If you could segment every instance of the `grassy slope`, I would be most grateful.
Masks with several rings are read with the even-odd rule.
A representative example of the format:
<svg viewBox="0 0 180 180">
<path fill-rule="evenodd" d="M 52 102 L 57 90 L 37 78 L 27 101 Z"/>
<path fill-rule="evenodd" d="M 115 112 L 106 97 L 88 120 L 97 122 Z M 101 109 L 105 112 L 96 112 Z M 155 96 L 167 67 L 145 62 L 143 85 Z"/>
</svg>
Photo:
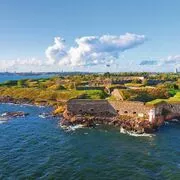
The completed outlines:
<svg viewBox="0 0 180 180">
<path fill-rule="evenodd" d="M 180 103 L 180 92 L 177 92 L 175 96 L 173 97 L 168 98 L 170 99 L 158 99 L 148 102 L 147 105 L 157 105 L 157 104 L 165 102 L 170 103 L 178 103 L 176 102 Z"/>
<path fill-rule="evenodd" d="M 81 91 L 75 90 L 53 90 L 45 89 L 31 88 L 27 88 L 9 87 L 0 87 L 0 95 L 2 96 L 6 96 L 6 95 L 10 96 L 14 98 L 26 98 L 32 101 L 39 101 L 43 100 L 50 101 L 64 100 L 65 101 L 72 98 L 81 97 L 87 99 L 102 99 L 106 98 L 106 95 L 103 91 L 99 90 L 85 90 Z"/>
</svg>

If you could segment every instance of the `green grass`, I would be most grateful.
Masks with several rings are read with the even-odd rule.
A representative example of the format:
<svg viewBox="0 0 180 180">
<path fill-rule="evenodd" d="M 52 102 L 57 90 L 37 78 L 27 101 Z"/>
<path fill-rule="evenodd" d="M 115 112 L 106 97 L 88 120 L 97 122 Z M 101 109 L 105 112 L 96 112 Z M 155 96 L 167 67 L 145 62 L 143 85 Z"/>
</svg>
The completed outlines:
<svg viewBox="0 0 180 180">
<path fill-rule="evenodd" d="M 160 104 L 164 102 L 167 102 L 167 99 L 156 99 L 152 101 L 146 103 L 146 105 L 155 105 Z"/>
<path fill-rule="evenodd" d="M 179 92 L 180 92 L 180 90 L 171 89 L 170 91 L 169 89 L 169 93 L 173 96 L 177 95 L 175 94 Z"/>
<path fill-rule="evenodd" d="M 27 88 L 9 87 L 0 87 L 0 95 L 3 96 L 10 96 L 16 99 L 20 99 L 25 98 L 33 102 L 37 102 L 43 100 L 41 101 L 46 101 L 50 103 L 50 104 L 55 103 L 58 101 L 66 101 L 72 98 L 94 99 L 104 99 L 108 96 L 107 95 L 104 91 L 98 90 L 83 90 L 85 91 L 77 90 L 55 90 L 45 89 L 31 88 Z"/>
<path fill-rule="evenodd" d="M 171 97 L 167 99 L 158 99 L 145 103 L 148 105 L 156 105 L 164 102 L 169 103 L 180 103 L 180 92 L 177 92 L 175 96 L 173 97 Z"/>
<path fill-rule="evenodd" d="M 82 98 L 87 99 L 104 99 L 108 97 L 108 95 L 102 90 L 82 90 L 84 91 L 78 90 L 80 91 L 76 91 L 76 92 L 84 94 L 82 96 Z"/>
<path fill-rule="evenodd" d="M 178 102 L 179 101 L 180 103 L 180 92 L 177 92 L 175 96 L 168 99 L 170 100 L 167 101 L 174 101 Z"/>
</svg>

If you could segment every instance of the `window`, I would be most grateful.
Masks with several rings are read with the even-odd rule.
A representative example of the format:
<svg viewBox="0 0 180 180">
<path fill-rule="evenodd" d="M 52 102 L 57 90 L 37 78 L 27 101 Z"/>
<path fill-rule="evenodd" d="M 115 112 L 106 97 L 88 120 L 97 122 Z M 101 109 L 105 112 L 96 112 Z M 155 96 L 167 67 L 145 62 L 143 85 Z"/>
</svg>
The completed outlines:
<svg viewBox="0 0 180 180">
<path fill-rule="evenodd" d="M 93 112 L 95 110 L 92 108 L 91 107 L 90 112 Z"/>
<path fill-rule="evenodd" d="M 125 111 L 123 112 L 126 114 L 129 112 Z"/>
<path fill-rule="evenodd" d="M 82 110 L 79 110 L 79 113 L 82 113 Z"/>
<path fill-rule="evenodd" d="M 136 114 L 136 112 L 133 112 L 133 114 Z"/>
</svg>

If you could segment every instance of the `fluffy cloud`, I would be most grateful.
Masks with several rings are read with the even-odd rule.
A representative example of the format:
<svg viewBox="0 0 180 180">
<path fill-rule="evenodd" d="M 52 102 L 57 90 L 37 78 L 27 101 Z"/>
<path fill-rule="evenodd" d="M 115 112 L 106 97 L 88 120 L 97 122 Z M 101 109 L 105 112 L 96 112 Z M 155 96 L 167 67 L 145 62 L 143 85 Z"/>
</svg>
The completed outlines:
<svg viewBox="0 0 180 180">
<path fill-rule="evenodd" d="M 46 51 L 45 52 L 46 57 L 47 57 L 49 65 L 50 64 L 55 64 L 61 59 L 62 59 L 67 56 L 67 55 L 64 43 L 65 43 L 64 39 L 63 39 L 59 37 L 55 37 L 54 40 L 54 45 L 48 47 Z"/>
<path fill-rule="evenodd" d="M 101 64 L 112 64 L 115 60 L 119 58 L 121 52 L 132 48 L 144 43 L 146 39 L 145 35 L 141 35 L 126 33 L 125 35 L 117 36 L 108 35 L 98 36 L 88 36 L 79 38 L 75 40 L 75 46 L 68 49 L 66 49 L 63 38 L 57 37 L 54 39 L 54 43 L 53 45 L 48 47 L 45 53 L 49 63 L 62 65 L 79 66 L 89 66 Z"/>
<path fill-rule="evenodd" d="M 25 71 L 36 70 L 40 71 L 45 69 L 50 70 L 57 70 L 62 67 L 67 66 L 69 69 L 80 66 L 79 67 L 99 65 L 108 65 L 112 64 L 119 58 L 121 53 L 127 50 L 138 46 L 142 44 L 146 41 L 146 37 L 144 35 L 140 35 L 128 33 L 120 36 L 107 35 L 99 36 L 87 36 L 75 39 L 75 46 L 66 47 L 65 40 L 60 37 L 55 37 L 53 45 L 48 47 L 45 52 L 46 60 L 40 60 L 36 58 L 31 58 L 11 60 L 0 60 L 0 71 L 6 71 L 4 70 L 13 71 Z"/>
</svg>

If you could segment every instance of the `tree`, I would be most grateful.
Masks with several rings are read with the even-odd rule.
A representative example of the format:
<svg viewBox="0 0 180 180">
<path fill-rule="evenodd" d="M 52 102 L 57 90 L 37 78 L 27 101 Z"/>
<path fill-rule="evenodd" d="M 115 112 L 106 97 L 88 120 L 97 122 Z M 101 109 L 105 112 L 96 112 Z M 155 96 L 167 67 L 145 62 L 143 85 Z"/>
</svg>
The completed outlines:
<svg viewBox="0 0 180 180">
<path fill-rule="evenodd" d="M 23 87 L 24 83 L 24 81 L 22 80 L 18 80 L 17 83 L 18 88 L 19 87 Z"/>
</svg>

